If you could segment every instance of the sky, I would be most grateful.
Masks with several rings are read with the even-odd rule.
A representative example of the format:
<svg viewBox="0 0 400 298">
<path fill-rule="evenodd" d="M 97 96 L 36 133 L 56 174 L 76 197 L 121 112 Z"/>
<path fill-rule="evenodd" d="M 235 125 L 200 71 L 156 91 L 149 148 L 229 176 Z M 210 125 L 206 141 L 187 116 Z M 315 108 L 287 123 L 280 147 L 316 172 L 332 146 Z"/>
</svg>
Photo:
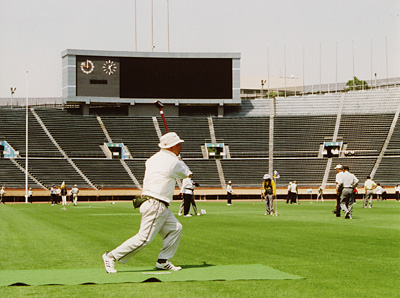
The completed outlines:
<svg viewBox="0 0 400 298">
<path fill-rule="evenodd" d="M 359 79 L 370 80 L 372 74 L 377 73 L 377 78 L 400 77 L 400 0 L 200 0 L 153 0 L 153 11 L 152 0 L 0 0 L 0 98 L 10 97 L 10 87 L 17 87 L 14 97 L 61 97 L 62 75 L 61 52 L 66 49 L 106 50 L 152 52 L 152 32 L 155 52 L 168 52 L 168 6 L 169 10 L 169 43 L 171 52 L 226 52 L 241 53 L 241 75 L 242 79 L 291 76 L 304 79 L 305 85 L 331 83 L 349 81 L 354 73 Z M 135 46 L 135 23 L 138 43 Z"/>
</svg>

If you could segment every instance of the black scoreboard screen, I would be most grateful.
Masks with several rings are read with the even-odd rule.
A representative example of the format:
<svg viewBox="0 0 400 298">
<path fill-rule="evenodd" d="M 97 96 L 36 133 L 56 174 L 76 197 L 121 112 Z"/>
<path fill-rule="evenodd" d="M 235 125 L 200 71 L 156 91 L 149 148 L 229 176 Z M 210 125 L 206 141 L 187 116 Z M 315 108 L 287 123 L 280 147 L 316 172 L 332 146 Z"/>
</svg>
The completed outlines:
<svg viewBox="0 0 400 298">
<path fill-rule="evenodd" d="M 76 56 L 77 82 L 76 96 L 88 96 L 132 98 L 199 99 L 232 99 L 233 95 L 232 88 L 232 58 L 158 58 L 136 57 L 110 57 L 88 56 Z"/>
</svg>

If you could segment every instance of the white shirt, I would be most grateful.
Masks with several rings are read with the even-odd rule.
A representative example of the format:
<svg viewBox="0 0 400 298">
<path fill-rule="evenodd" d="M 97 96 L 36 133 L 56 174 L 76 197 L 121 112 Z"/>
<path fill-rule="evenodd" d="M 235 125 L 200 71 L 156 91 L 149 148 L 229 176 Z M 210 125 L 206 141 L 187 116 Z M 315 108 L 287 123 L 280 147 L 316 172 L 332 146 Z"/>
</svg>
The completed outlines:
<svg viewBox="0 0 400 298">
<path fill-rule="evenodd" d="M 73 187 L 71 190 L 71 194 L 75 194 L 75 195 L 79 193 L 79 189 L 77 187 Z"/>
<path fill-rule="evenodd" d="M 376 183 L 371 179 L 367 179 L 369 180 L 366 180 L 364 184 L 364 188 L 368 190 L 373 190 L 373 189 L 376 185 Z"/>
<path fill-rule="evenodd" d="M 297 184 L 293 183 L 291 184 L 290 185 L 290 192 L 295 193 L 297 193 Z"/>
<path fill-rule="evenodd" d="M 176 179 L 183 179 L 187 177 L 192 173 L 185 163 L 178 158 L 174 153 L 162 148 L 158 153 L 155 154 L 146 161 L 146 168 L 143 183 L 142 195 L 150 196 L 168 203 L 172 202 L 176 181 Z"/>
<path fill-rule="evenodd" d="M 400 186 L 396 186 L 395 188 L 395 192 L 400 192 Z"/>
<path fill-rule="evenodd" d="M 0 195 L 4 195 L 6 193 L 4 189 L 1 189 L 0 191 Z"/>
<path fill-rule="evenodd" d="M 337 173 L 336 176 L 336 184 L 340 184 L 339 181 L 341 181 L 341 176 L 343 175 L 343 171 L 341 171 Z"/>
<path fill-rule="evenodd" d="M 226 190 L 227 188 L 227 192 L 229 193 L 232 193 L 233 191 L 232 185 L 229 185 L 228 183 Z"/>
<path fill-rule="evenodd" d="M 380 196 L 383 192 L 383 188 L 381 186 L 377 186 L 375 190 L 376 194 L 380 194 Z"/>
<path fill-rule="evenodd" d="M 356 186 L 359 181 L 354 174 L 351 173 L 347 171 L 344 171 L 339 177 L 338 184 L 345 188 L 352 188 L 352 187 Z"/>
<path fill-rule="evenodd" d="M 193 193 L 194 186 L 193 185 L 193 181 L 189 177 L 182 180 L 182 184 L 181 193 L 184 194 L 188 194 L 192 195 Z"/>
</svg>

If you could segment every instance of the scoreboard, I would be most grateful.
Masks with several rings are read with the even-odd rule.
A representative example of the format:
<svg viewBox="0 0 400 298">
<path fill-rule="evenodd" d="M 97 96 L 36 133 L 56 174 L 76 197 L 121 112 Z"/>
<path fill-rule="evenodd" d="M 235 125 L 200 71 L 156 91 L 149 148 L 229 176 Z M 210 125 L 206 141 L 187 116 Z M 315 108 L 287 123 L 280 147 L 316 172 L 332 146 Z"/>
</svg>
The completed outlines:
<svg viewBox="0 0 400 298">
<path fill-rule="evenodd" d="M 62 52 L 63 66 L 63 103 L 123 102 L 132 104 L 141 103 L 153 103 L 155 99 L 161 99 L 164 103 L 179 104 L 240 104 L 240 53 L 164 53 L 100 51 L 78 50 L 66 50 Z"/>
</svg>

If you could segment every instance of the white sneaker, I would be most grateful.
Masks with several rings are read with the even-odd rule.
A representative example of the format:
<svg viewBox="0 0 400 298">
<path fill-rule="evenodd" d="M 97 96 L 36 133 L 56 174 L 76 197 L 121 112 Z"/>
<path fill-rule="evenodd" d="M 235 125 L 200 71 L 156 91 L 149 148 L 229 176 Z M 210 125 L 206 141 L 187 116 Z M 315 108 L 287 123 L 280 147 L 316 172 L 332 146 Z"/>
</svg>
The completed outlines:
<svg viewBox="0 0 400 298">
<path fill-rule="evenodd" d="M 182 216 L 182 213 L 178 213 L 178 216 Z"/>
<path fill-rule="evenodd" d="M 107 256 L 107 253 L 104 253 L 102 257 L 104 262 L 105 270 L 106 268 L 107 273 L 117 273 L 117 270 L 115 268 L 115 261 L 114 259 Z"/>
<path fill-rule="evenodd" d="M 200 216 L 202 214 L 198 213 L 197 212 L 197 216 Z"/>
<path fill-rule="evenodd" d="M 186 214 L 188 215 L 184 215 L 184 217 L 192 217 L 192 215 L 190 214 Z"/>
<path fill-rule="evenodd" d="M 170 261 L 165 262 L 167 263 L 160 263 L 156 262 L 156 268 L 160 270 L 165 270 L 178 271 L 182 269 L 182 268 L 178 266 L 174 266 Z"/>
</svg>

